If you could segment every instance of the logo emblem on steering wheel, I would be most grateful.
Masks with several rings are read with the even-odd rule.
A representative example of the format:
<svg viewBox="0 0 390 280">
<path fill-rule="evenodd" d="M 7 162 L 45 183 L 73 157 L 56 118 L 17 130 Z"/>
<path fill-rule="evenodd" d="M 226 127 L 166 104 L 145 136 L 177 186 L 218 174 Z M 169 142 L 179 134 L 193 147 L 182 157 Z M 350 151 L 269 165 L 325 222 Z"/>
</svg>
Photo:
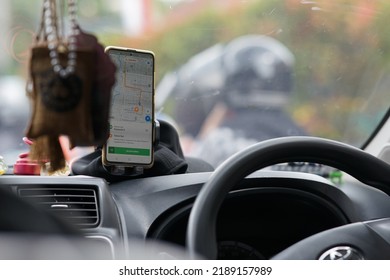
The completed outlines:
<svg viewBox="0 0 390 280">
<path fill-rule="evenodd" d="M 322 260 L 363 260 L 364 258 L 361 253 L 357 250 L 349 246 L 340 246 L 329 249 L 321 255 L 319 259 Z"/>
</svg>

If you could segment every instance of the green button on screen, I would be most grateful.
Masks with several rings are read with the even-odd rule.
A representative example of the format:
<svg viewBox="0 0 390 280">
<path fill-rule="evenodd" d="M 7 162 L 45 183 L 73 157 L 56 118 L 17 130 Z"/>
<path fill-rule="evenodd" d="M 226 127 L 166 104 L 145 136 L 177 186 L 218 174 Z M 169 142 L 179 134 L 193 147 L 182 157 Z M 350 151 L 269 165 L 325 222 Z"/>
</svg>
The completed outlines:
<svg viewBox="0 0 390 280">
<path fill-rule="evenodd" d="M 112 154 L 130 155 L 145 156 L 150 156 L 150 149 L 129 148 L 122 147 L 108 147 L 108 152 Z"/>
</svg>

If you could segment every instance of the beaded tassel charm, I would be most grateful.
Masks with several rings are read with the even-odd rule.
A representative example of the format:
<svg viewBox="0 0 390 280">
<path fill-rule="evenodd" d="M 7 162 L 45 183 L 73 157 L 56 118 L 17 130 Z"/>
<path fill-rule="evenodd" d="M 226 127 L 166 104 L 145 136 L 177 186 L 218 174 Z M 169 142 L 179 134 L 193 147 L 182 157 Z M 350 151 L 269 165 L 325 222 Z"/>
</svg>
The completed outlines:
<svg viewBox="0 0 390 280">
<path fill-rule="evenodd" d="M 61 37 L 59 31 L 56 4 L 56 0 L 43 0 L 42 18 L 40 28 L 34 45 L 31 49 L 30 68 L 30 82 L 27 87 L 32 106 L 32 116 L 26 135 L 29 138 L 34 140 L 29 157 L 40 162 L 50 162 L 49 172 L 53 172 L 64 167 L 65 163 L 62 149 L 58 139 L 62 135 L 68 136 L 71 146 L 95 146 L 102 145 L 108 137 L 108 119 L 111 89 L 115 81 L 115 66 L 104 52 L 104 48 L 99 44 L 95 36 L 82 32 L 76 21 L 76 5 L 75 0 L 68 0 L 68 8 L 70 32 L 67 38 Z"/>
</svg>

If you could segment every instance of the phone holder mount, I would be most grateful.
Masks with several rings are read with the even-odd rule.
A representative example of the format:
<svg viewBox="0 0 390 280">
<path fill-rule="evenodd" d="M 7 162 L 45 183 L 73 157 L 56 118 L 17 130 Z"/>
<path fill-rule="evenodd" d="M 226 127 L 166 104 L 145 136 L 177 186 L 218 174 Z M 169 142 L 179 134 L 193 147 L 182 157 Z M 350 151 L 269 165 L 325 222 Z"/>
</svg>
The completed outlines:
<svg viewBox="0 0 390 280">
<path fill-rule="evenodd" d="M 82 175 L 102 178 L 109 182 L 118 182 L 136 178 L 160 176 L 175 174 L 183 174 L 187 172 L 212 171 L 212 167 L 203 161 L 200 163 L 192 160 L 191 170 L 189 165 L 182 151 L 177 131 L 173 125 L 164 120 L 160 120 L 155 126 L 155 138 L 153 167 L 149 168 L 145 168 L 137 166 L 127 167 L 129 166 L 104 166 L 102 158 L 102 147 L 98 147 L 95 151 L 76 160 L 71 165 L 71 175 Z"/>
<path fill-rule="evenodd" d="M 116 176 L 124 176 L 135 177 L 144 174 L 145 168 L 142 166 L 131 166 L 109 165 L 104 165 L 103 163 L 103 169 L 104 167 L 105 171 L 112 175 Z M 155 134 L 154 132 L 155 137 L 153 143 L 153 149 L 155 149 L 159 143 L 160 141 L 160 124 L 158 120 L 155 120 L 153 129 L 155 130 Z"/>
</svg>

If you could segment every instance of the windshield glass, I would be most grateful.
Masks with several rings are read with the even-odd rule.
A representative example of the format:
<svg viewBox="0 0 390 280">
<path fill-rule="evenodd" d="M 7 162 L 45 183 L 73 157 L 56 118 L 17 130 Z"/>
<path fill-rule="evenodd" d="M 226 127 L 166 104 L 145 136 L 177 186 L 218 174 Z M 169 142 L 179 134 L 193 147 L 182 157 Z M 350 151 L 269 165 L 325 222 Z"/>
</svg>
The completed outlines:
<svg viewBox="0 0 390 280">
<path fill-rule="evenodd" d="M 78 0 L 78 20 L 83 30 L 95 33 L 102 44 L 152 50 L 156 57 L 156 117 L 169 121 L 178 129 L 185 154 L 202 158 L 216 166 L 234 152 L 258 141 L 276 137 L 295 135 L 308 135 L 324 137 L 345 142 L 361 148 L 386 114 L 390 100 L 387 94 L 390 81 L 390 38 L 387 25 L 390 9 L 389 1 L 349 0 L 304 1 L 294 0 L 277 1 L 207 0 L 114 0 L 108 1 Z M 30 111 L 24 88 L 28 77 L 28 49 L 32 42 L 33 34 L 38 29 L 42 0 L 2 0 L 1 18 L 0 87 L 0 153 L 10 165 L 15 161 L 19 153 L 28 149 L 22 140 L 28 121 Z"/>
</svg>

